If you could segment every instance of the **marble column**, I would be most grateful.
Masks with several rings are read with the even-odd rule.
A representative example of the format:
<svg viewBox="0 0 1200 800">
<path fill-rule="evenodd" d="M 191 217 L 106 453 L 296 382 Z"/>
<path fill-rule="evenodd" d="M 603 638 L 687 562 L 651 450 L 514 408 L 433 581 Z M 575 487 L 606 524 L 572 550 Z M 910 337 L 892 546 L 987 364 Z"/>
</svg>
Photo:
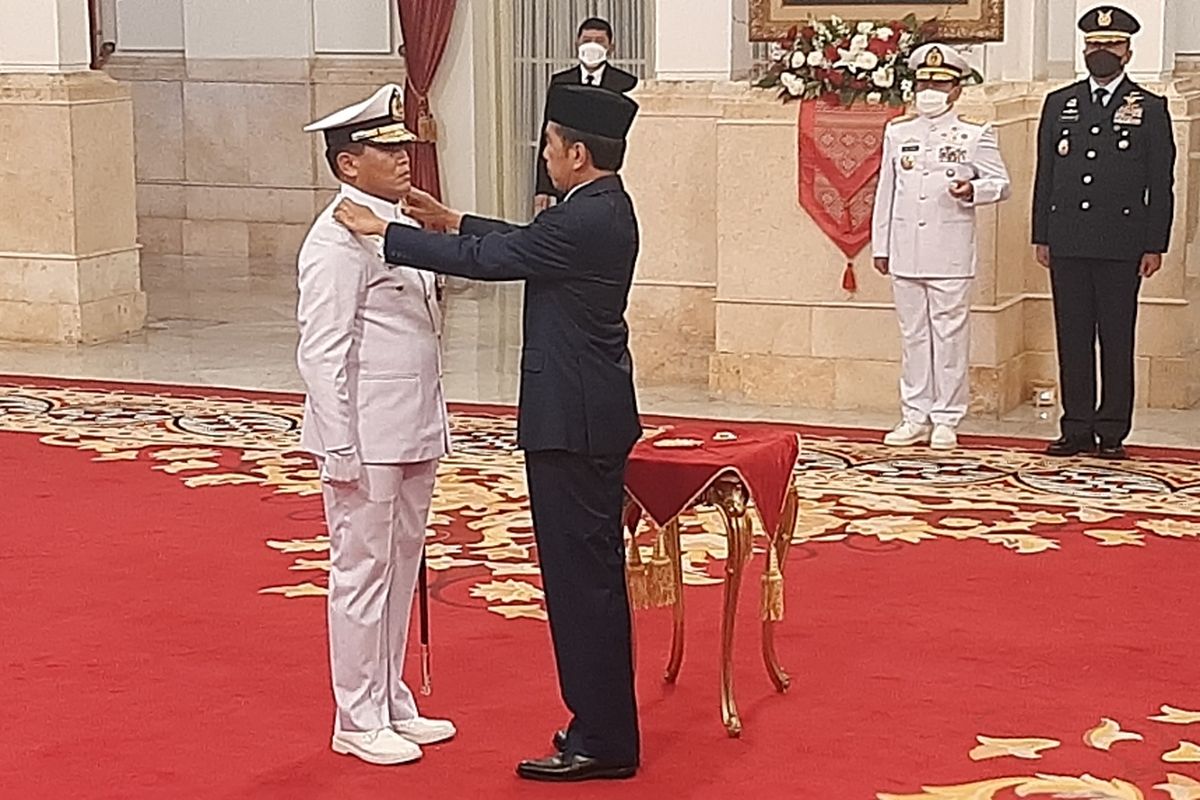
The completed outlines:
<svg viewBox="0 0 1200 800">
<path fill-rule="evenodd" d="M 656 79 L 663 81 L 717 81 L 740 80 L 748 75 L 753 62 L 748 30 L 748 0 L 656 0 L 656 42 L 655 55 Z"/>
<path fill-rule="evenodd" d="M 0 339 L 37 342 L 84 343 L 113 339 L 143 327 L 147 304 L 141 286 L 137 237 L 131 100 L 127 91 L 102 73 L 90 71 L 89 34 L 86 0 L 0 0 L 0 138 L 6 149 L 0 165 Z"/>
</svg>

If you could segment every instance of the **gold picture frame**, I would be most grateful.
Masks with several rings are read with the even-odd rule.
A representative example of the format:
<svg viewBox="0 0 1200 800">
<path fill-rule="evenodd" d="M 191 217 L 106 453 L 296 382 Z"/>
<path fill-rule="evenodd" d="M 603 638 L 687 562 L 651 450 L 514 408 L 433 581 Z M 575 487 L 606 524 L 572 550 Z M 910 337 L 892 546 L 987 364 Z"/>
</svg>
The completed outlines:
<svg viewBox="0 0 1200 800">
<path fill-rule="evenodd" d="M 870 0 L 836 3 L 802 0 L 749 0 L 750 20 L 749 27 L 751 41 L 777 41 L 785 37 L 790 29 L 813 19 L 826 19 L 835 15 L 849 21 L 873 20 L 878 21 L 900 19 L 914 13 L 920 20 L 937 19 L 939 23 L 939 37 L 945 41 L 965 43 L 999 41 L 1004 38 L 1005 0 L 930 0 L 906 3 L 889 3 Z"/>
</svg>

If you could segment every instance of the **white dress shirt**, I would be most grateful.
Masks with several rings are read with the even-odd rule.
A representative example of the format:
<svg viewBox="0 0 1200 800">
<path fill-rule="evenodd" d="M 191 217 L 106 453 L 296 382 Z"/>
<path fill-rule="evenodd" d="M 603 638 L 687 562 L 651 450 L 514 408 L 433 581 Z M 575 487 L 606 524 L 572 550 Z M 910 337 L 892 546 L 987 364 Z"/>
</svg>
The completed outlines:
<svg viewBox="0 0 1200 800">
<path fill-rule="evenodd" d="M 593 71 L 589 71 L 587 67 L 581 64 L 580 66 L 581 76 L 581 83 L 585 85 L 591 85 L 600 86 L 602 81 L 605 70 L 607 66 L 607 61 Z"/>
<path fill-rule="evenodd" d="M 1104 96 L 1103 105 L 1107 108 L 1120 87 L 1126 79 L 1126 74 L 1123 70 L 1120 75 L 1106 85 L 1102 85 L 1096 81 L 1094 77 L 1089 78 L 1091 97 L 1095 98 L 1096 90 L 1103 89 L 1108 93 Z"/>
</svg>

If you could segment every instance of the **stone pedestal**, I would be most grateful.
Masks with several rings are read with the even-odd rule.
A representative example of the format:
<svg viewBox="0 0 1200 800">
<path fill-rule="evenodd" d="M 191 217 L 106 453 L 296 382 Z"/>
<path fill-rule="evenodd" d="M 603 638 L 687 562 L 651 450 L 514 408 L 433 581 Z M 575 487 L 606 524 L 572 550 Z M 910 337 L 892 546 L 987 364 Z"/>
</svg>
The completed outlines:
<svg viewBox="0 0 1200 800">
<path fill-rule="evenodd" d="M 866 250 L 856 262 L 860 290 L 851 296 L 840 287 L 845 259 L 798 205 L 796 105 L 782 106 L 771 92 L 751 89 L 739 83 L 650 83 L 637 94 L 642 107 L 632 137 L 625 175 L 642 220 L 643 244 L 629 315 L 640 382 L 651 385 L 688 383 L 707 387 L 715 398 L 837 409 L 898 410 L 899 340 L 889 281 L 873 272 Z M 968 91 L 961 111 L 994 122 L 1013 181 L 1013 198 L 981 212 L 979 219 L 979 267 L 972 303 L 972 415 L 996 417 L 1029 399 L 1032 381 L 1058 377 L 1047 272 L 1034 262 L 1029 230 L 1037 120 L 1049 84 L 1007 82 Z M 1195 234 L 1200 210 L 1200 170 L 1188 154 L 1200 151 L 1200 78 L 1181 76 L 1169 84 L 1149 87 L 1169 94 L 1180 151 L 1177 173 L 1178 208 L 1173 247 L 1162 272 L 1143 287 L 1138 346 L 1138 397 L 1142 406 L 1188 408 L 1200 402 L 1200 258 Z"/>
<path fill-rule="evenodd" d="M 89 343 L 115 338 L 142 328 L 146 317 L 146 300 L 140 282 L 134 173 L 132 111 L 129 93 L 113 80 L 98 72 L 0 73 L 0 139 L 5 145 L 0 160 L 0 218 L 0 339 L 33 342 Z"/>
</svg>

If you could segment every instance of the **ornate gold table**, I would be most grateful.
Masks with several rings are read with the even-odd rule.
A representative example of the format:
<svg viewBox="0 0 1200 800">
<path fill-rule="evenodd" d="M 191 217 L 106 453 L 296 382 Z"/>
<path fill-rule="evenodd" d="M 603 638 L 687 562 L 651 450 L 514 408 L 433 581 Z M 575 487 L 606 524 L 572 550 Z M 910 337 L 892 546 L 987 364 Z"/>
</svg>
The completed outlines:
<svg viewBox="0 0 1200 800">
<path fill-rule="evenodd" d="M 748 515 L 751 490 L 737 468 L 719 468 L 687 507 L 715 507 L 721 517 L 728 547 L 721 628 L 721 708 L 723 722 L 731 738 L 739 736 L 743 727 L 737 708 L 734 686 L 734 632 L 742 583 L 754 551 L 752 523 Z M 651 557 L 647 562 L 637 544 L 637 528 L 644 505 L 631 491 L 627 492 L 627 525 L 631 535 L 628 570 L 631 605 L 636 609 L 671 607 L 673 614 L 673 635 L 664 678 L 673 683 L 678 679 L 683 659 L 685 632 L 685 605 L 683 587 L 683 556 L 678 515 L 657 528 Z M 784 568 L 797 519 L 798 499 L 790 474 L 797 456 L 793 455 L 786 471 L 782 510 L 774 527 L 763 526 L 768 531 L 762 579 L 761 609 L 762 627 L 762 657 L 771 681 L 779 692 L 785 692 L 791 680 L 779 662 L 775 647 L 775 628 L 784 617 Z M 763 515 L 773 522 L 776 515 Z"/>
</svg>

